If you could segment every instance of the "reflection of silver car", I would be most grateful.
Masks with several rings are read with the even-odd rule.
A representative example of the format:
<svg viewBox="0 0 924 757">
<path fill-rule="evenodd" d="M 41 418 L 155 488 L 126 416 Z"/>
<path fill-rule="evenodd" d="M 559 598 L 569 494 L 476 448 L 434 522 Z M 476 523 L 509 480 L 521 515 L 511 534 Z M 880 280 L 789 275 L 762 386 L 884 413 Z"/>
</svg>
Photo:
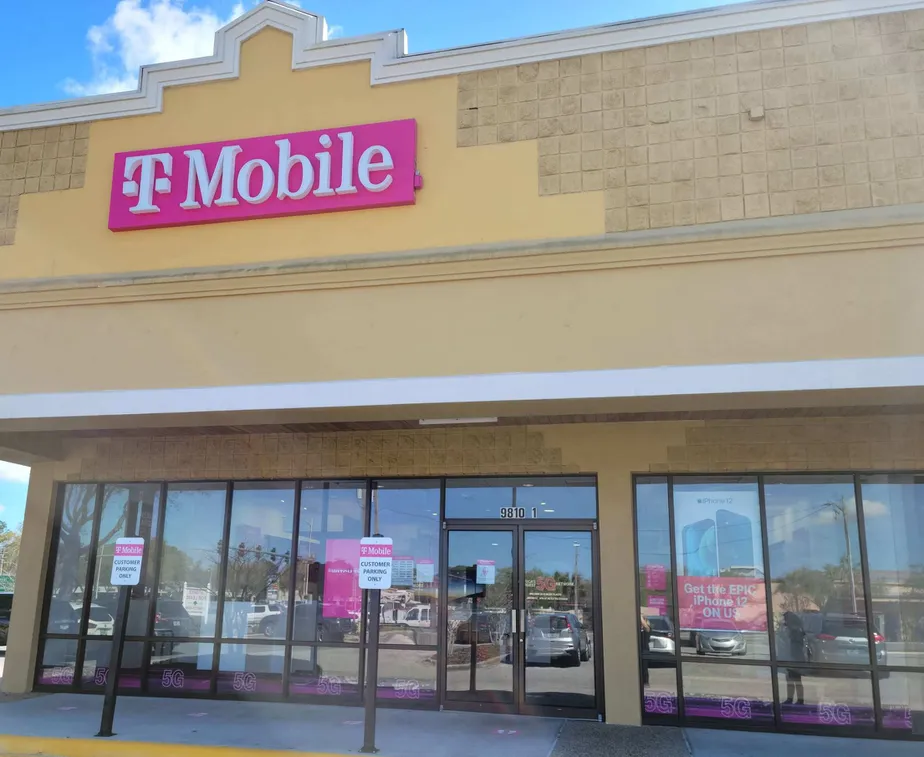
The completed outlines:
<svg viewBox="0 0 924 757">
<path fill-rule="evenodd" d="M 803 613 L 802 618 L 806 636 L 807 658 L 809 662 L 869 665 L 870 659 L 866 617 L 844 613 Z M 879 666 L 888 664 L 884 637 L 874 628 L 873 640 Z"/>
<path fill-rule="evenodd" d="M 695 646 L 697 654 L 701 655 L 712 654 L 724 654 L 742 656 L 747 654 L 747 642 L 739 630 L 730 622 L 724 623 L 718 620 L 714 623 L 725 627 L 707 630 L 703 630 L 695 632 Z"/>
<path fill-rule="evenodd" d="M 577 666 L 591 658 L 591 646 L 587 631 L 574 613 L 545 613 L 532 616 L 530 629 L 526 641 L 526 663 L 550 663 L 560 661 L 570 665 Z"/>
</svg>

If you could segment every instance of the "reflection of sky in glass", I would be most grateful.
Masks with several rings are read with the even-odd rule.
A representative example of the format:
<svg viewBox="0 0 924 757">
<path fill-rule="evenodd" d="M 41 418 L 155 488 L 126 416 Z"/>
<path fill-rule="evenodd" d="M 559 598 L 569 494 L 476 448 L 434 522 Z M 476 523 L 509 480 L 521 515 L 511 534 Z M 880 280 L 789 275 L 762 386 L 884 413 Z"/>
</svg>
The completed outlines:
<svg viewBox="0 0 924 757">
<path fill-rule="evenodd" d="M 838 565 L 847 552 L 842 522 L 835 506 L 843 505 L 846 510 L 854 563 L 859 564 L 859 542 L 852 480 L 828 480 L 819 476 L 815 483 L 803 478 L 779 479 L 768 479 L 765 490 L 768 536 L 772 577 L 778 578 L 799 568 L 821 570 L 830 565 Z"/>
<path fill-rule="evenodd" d="M 578 574 L 585 579 L 591 578 L 592 572 L 591 534 L 583 532 L 526 531 L 524 537 L 525 541 L 524 566 L 527 571 L 538 570 L 547 575 L 557 573 L 573 575 L 575 567 L 575 557 L 577 557 Z"/>
<path fill-rule="evenodd" d="M 212 567 L 217 561 L 218 542 L 222 539 L 226 493 L 226 488 L 223 484 L 216 487 L 211 485 L 175 487 L 168 488 L 166 517 L 164 531 L 165 542 L 187 554 L 192 561 L 204 567 Z"/>
<path fill-rule="evenodd" d="M 282 556 L 291 551 L 292 527 L 294 508 L 294 482 L 282 482 L 278 484 L 239 484 L 234 487 L 232 502 L 230 545 L 232 549 L 243 543 L 251 550 L 259 546 L 264 554 L 270 554 L 275 550 L 278 565 L 282 566 Z"/>
<path fill-rule="evenodd" d="M 871 570 L 906 571 L 913 565 L 924 566 L 924 485 L 910 483 L 910 477 L 901 477 L 909 483 L 874 483 L 883 480 L 874 478 L 862 486 L 863 505 Z"/>
<path fill-rule="evenodd" d="M 436 563 L 438 556 L 440 523 L 439 518 L 440 496 L 439 482 L 432 482 L 432 488 L 417 487 L 404 489 L 386 488 L 377 488 L 374 493 L 373 514 L 373 529 L 377 513 L 380 534 L 393 539 L 395 557 L 407 556 L 417 559 L 433 559 Z"/>
</svg>

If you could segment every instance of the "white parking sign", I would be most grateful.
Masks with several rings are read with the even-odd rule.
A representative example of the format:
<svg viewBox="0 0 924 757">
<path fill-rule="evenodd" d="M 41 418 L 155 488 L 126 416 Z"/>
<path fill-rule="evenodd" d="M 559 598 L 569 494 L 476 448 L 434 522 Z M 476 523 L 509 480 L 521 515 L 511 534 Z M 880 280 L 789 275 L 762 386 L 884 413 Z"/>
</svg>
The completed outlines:
<svg viewBox="0 0 924 757">
<path fill-rule="evenodd" d="M 359 575 L 359 589 L 386 589 L 391 587 L 392 581 L 393 542 L 391 538 L 385 537 L 367 537 L 360 540 Z"/>
<path fill-rule="evenodd" d="M 140 584 L 144 547 L 144 539 L 139 537 L 119 538 L 115 544 L 110 583 L 114 586 L 134 586 Z"/>
</svg>

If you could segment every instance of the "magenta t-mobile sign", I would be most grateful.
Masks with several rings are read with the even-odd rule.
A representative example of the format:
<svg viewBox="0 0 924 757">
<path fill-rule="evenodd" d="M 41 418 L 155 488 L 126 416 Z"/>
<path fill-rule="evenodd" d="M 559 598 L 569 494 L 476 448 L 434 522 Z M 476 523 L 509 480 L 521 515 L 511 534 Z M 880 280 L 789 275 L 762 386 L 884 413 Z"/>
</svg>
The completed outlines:
<svg viewBox="0 0 924 757">
<path fill-rule="evenodd" d="M 389 122 L 115 154 L 108 228 L 117 231 L 414 204 L 418 178 L 416 172 L 416 122 L 410 119 Z"/>
</svg>

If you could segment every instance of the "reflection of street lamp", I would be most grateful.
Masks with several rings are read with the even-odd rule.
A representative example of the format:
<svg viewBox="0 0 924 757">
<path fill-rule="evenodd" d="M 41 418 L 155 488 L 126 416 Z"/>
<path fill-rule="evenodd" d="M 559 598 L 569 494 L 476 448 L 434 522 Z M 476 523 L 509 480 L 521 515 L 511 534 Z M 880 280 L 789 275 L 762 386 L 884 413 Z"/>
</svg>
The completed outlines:
<svg viewBox="0 0 924 757">
<path fill-rule="evenodd" d="M 573 578 L 574 584 L 573 604 L 575 617 L 578 613 L 579 599 L 579 588 L 578 567 L 580 543 L 576 541 L 572 543 L 575 549 Z"/>
<path fill-rule="evenodd" d="M 843 497 L 837 502 L 826 502 L 823 506 L 832 508 L 835 519 L 841 518 L 843 523 L 846 548 L 851 592 L 852 611 L 855 616 L 858 612 L 855 578 L 853 567 L 852 551 L 847 520 L 847 509 Z"/>
</svg>

